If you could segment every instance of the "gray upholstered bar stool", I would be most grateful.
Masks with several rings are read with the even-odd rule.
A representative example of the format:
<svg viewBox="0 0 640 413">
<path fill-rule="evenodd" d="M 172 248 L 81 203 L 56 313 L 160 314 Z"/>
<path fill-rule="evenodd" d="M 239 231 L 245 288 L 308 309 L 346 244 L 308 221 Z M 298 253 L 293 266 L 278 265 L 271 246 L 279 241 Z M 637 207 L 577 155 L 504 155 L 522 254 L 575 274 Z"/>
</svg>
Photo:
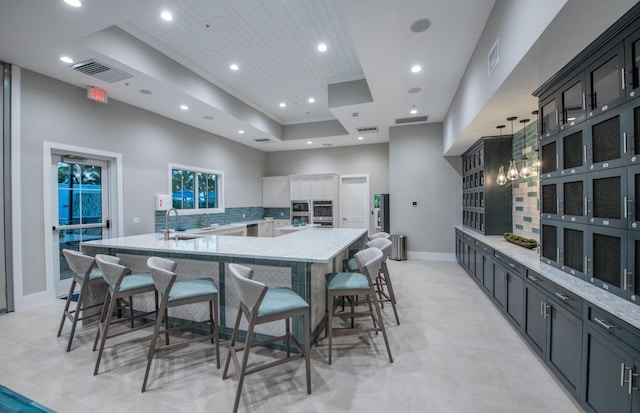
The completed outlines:
<svg viewBox="0 0 640 413">
<path fill-rule="evenodd" d="M 99 312 L 87 314 L 87 310 L 104 306 L 102 302 L 86 305 L 88 291 L 90 285 L 101 285 L 105 283 L 101 272 L 96 266 L 94 258 L 73 250 L 63 249 L 63 254 L 70 268 L 74 275 L 57 334 L 57 337 L 60 337 L 66 320 L 69 319 L 72 323 L 66 351 L 70 351 L 74 337 L 78 321 L 93 317 L 98 318 Z M 77 302 L 75 309 L 70 309 L 70 305 L 77 285 L 80 286 Z"/>
<path fill-rule="evenodd" d="M 368 240 L 371 241 L 371 240 L 381 238 L 388 239 L 390 238 L 390 234 L 386 232 L 382 231 L 381 231 L 368 236 Z"/>
<path fill-rule="evenodd" d="M 212 278 L 204 278 L 176 281 L 177 277 L 175 270 L 178 264 L 171 260 L 159 257 L 150 257 L 147 261 L 147 265 L 151 274 L 155 287 L 159 294 L 160 300 L 154 330 L 149 349 L 145 374 L 141 392 L 145 392 L 152 361 L 156 353 L 183 347 L 191 343 L 210 339 L 215 344 L 217 368 L 220 368 L 218 325 L 218 290 Z M 169 324 L 168 309 L 201 302 L 208 302 L 209 312 L 209 319 L 204 321 L 197 321 L 170 328 Z M 169 344 L 169 333 L 180 331 L 197 326 L 209 323 L 210 333 L 186 340 L 182 340 L 173 344 Z M 156 346 L 160 334 L 165 334 L 166 341 L 164 346 Z M 164 328 L 161 327 L 164 319 Z"/>
<path fill-rule="evenodd" d="M 384 255 L 381 250 L 372 246 L 356 253 L 354 257 L 361 272 L 342 272 L 327 274 L 326 287 L 326 332 L 329 340 L 328 363 L 332 363 L 332 352 L 333 336 L 352 334 L 359 334 L 364 331 L 381 332 L 384 340 L 390 363 L 394 362 L 388 340 L 374 284 Z M 355 312 L 352 304 L 350 312 L 335 313 L 336 303 L 337 298 L 354 296 L 365 297 L 368 305 L 368 311 Z M 333 327 L 333 317 L 346 318 L 353 320 L 351 327 Z M 372 327 L 360 326 L 353 326 L 354 317 L 372 317 Z"/>
<path fill-rule="evenodd" d="M 130 269 L 120 264 L 120 258 L 108 255 L 98 254 L 94 257 L 108 286 L 107 292 L 93 348 L 95 352 L 99 341 L 100 345 L 93 375 L 97 375 L 105 345 L 106 339 L 118 336 L 154 325 L 150 323 L 144 323 L 134 327 L 134 319 L 148 316 L 157 312 L 158 304 L 158 296 L 150 273 L 132 274 Z M 155 292 L 155 310 L 134 315 L 133 296 L 149 292 Z M 113 313 L 119 308 L 118 303 L 126 305 L 129 309 L 129 318 L 112 321 Z M 110 325 L 126 321 L 130 321 L 130 328 L 109 334 Z"/>
<path fill-rule="evenodd" d="M 397 324 L 400 325 L 400 323 L 396 307 L 396 299 L 391 278 L 387 266 L 387 260 L 391 253 L 392 245 L 391 240 L 383 238 L 378 238 L 372 240 L 367 243 L 367 247 L 372 247 L 379 248 L 383 253 L 383 259 L 375 281 L 375 287 L 378 294 L 378 300 L 383 308 L 384 308 L 383 302 L 388 302 L 391 304 Z"/>
<path fill-rule="evenodd" d="M 310 323 L 309 304 L 290 288 L 269 288 L 264 284 L 252 279 L 254 270 L 248 267 L 232 263 L 228 266 L 233 286 L 241 299 L 229 347 L 229 351 L 224 365 L 223 379 L 226 379 L 230 361 L 233 360 L 236 374 L 239 380 L 233 408 L 233 413 L 237 412 L 245 376 L 256 372 L 301 358 L 305 358 L 307 393 L 311 395 L 310 356 Z M 286 357 L 247 369 L 249 353 L 252 347 L 260 346 L 282 340 L 285 339 L 286 351 Z M 254 326 L 278 320 L 285 320 L 285 335 L 268 339 L 253 343 Z M 302 347 L 290 331 L 290 319 L 296 316 L 303 316 L 304 342 Z M 237 347 L 236 342 L 241 320 L 244 315 L 248 322 L 245 345 Z M 290 349 L 292 342 L 300 353 L 296 355 L 291 355 Z M 237 353 L 244 351 L 241 365 L 238 360 Z"/>
</svg>

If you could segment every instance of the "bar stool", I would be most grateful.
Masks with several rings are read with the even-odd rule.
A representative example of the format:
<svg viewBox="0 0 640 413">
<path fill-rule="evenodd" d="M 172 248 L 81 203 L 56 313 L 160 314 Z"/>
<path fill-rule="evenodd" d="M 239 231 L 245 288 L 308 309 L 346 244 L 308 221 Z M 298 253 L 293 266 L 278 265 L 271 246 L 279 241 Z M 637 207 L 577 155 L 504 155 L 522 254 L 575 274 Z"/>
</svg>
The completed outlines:
<svg viewBox="0 0 640 413">
<path fill-rule="evenodd" d="M 393 360 L 378 300 L 374 285 L 383 257 L 383 253 L 379 248 L 371 247 L 356 253 L 354 257 L 361 272 L 342 272 L 327 274 L 326 291 L 326 331 L 329 341 L 328 365 L 332 363 L 332 350 L 333 336 L 352 334 L 358 334 L 364 331 L 382 332 L 390 363 Z M 366 297 L 369 311 L 363 312 L 355 312 L 352 304 L 350 313 L 334 313 L 336 298 L 362 296 Z M 372 327 L 353 327 L 353 317 L 368 317 L 372 317 Z M 352 319 L 352 327 L 333 328 L 333 317 L 348 318 Z"/>
<path fill-rule="evenodd" d="M 95 259 L 97 264 L 101 271 L 108 286 L 107 292 L 93 348 L 95 352 L 99 341 L 100 347 L 94 370 L 94 376 L 98 374 L 100 364 L 105 344 L 107 338 L 111 338 L 151 326 L 151 323 L 142 324 L 134 327 L 134 319 L 144 317 L 157 313 L 158 303 L 158 296 L 150 273 L 131 274 L 131 270 L 125 266 L 119 264 L 120 259 L 110 255 L 96 254 Z M 134 315 L 133 296 L 148 292 L 155 292 L 155 310 L 136 315 Z M 122 309 L 116 303 L 121 303 L 129 308 L 129 318 L 116 321 L 112 321 L 114 311 Z M 128 329 L 109 334 L 110 325 L 125 321 L 130 321 L 130 328 Z"/>
<path fill-rule="evenodd" d="M 377 238 L 366 243 L 367 247 L 372 247 L 379 248 L 383 253 L 383 259 L 375 281 L 375 287 L 381 307 L 384 308 L 384 302 L 388 302 L 391 303 L 397 324 L 400 325 L 400 323 L 396 307 L 396 300 L 391 279 L 387 265 L 387 260 L 390 255 L 392 247 L 392 243 L 389 239 L 381 238 Z"/>
<path fill-rule="evenodd" d="M 103 302 L 101 302 L 89 305 L 85 305 L 90 285 L 100 285 L 105 283 L 101 271 L 96 266 L 94 258 L 73 250 L 63 249 L 62 252 L 68 264 L 74 275 L 66 302 L 62 317 L 56 337 L 60 337 L 66 320 L 69 319 L 72 323 L 71 330 L 66 350 L 68 353 L 71 349 L 78 321 L 94 317 L 98 317 L 99 313 L 86 315 L 86 311 L 95 308 L 103 306 Z M 77 303 L 74 310 L 70 310 L 70 305 L 77 285 L 80 286 Z"/>
<path fill-rule="evenodd" d="M 177 276 L 174 272 L 178 263 L 174 261 L 158 257 L 149 257 L 147 263 L 154 285 L 160 296 L 160 300 L 154 330 L 149 349 L 145 374 L 141 392 L 145 392 L 152 361 L 156 353 L 171 350 L 177 347 L 181 348 L 191 343 L 211 339 L 211 343 L 215 343 L 217 368 L 220 368 L 218 328 L 218 290 L 212 278 L 201 278 L 176 282 Z M 208 301 L 209 307 L 209 319 L 205 321 L 194 322 L 175 327 L 169 329 L 168 309 L 175 307 Z M 210 327 L 210 334 L 178 342 L 173 344 L 169 344 L 169 332 L 179 331 L 208 323 Z M 166 344 L 157 348 L 157 340 L 160 334 L 165 334 Z M 163 330 L 161 327 L 163 318 L 165 326 Z"/>
<path fill-rule="evenodd" d="M 382 231 L 373 234 L 368 237 L 368 240 L 371 241 L 371 240 L 381 238 L 388 239 L 390 238 L 390 234 L 386 232 Z"/>
<path fill-rule="evenodd" d="M 230 360 L 233 360 L 236 374 L 239 380 L 233 408 L 233 413 L 237 412 L 245 376 L 256 372 L 301 358 L 305 358 L 307 393 L 311 395 L 310 356 L 310 339 L 309 304 L 290 288 L 270 288 L 260 282 L 253 280 L 253 269 L 240 265 L 231 263 L 228 267 L 230 271 L 232 282 L 240 298 L 240 303 L 230 343 L 222 378 L 226 380 Z M 285 338 L 286 350 L 286 356 L 269 363 L 256 366 L 251 369 L 246 369 L 250 350 L 253 347 L 275 342 Z M 252 342 L 255 325 L 285 319 L 285 335 L 257 342 Z M 304 349 L 290 331 L 290 319 L 296 316 L 303 316 L 304 342 Z M 248 321 L 245 346 L 236 347 L 236 341 L 241 320 L 243 315 Z M 290 351 L 292 341 L 300 354 L 292 356 Z M 242 363 L 238 363 L 237 352 L 244 351 Z"/>
</svg>

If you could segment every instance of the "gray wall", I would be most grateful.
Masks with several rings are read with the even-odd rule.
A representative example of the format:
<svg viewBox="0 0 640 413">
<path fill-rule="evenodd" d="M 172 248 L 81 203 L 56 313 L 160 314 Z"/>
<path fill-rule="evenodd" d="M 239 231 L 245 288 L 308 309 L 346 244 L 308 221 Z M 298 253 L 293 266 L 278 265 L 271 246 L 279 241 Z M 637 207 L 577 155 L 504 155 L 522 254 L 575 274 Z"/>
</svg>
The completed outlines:
<svg viewBox="0 0 640 413">
<path fill-rule="evenodd" d="M 341 175 L 368 174 L 370 186 L 370 209 L 373 210 L 373 194 L 380 193 L 389 193 L 389 146 L 386 142 L 382 144 L 374 144 L 295 151 L 272 152 L 267 154 L 267 176 L 282 176 L 294 174 L 310 174 L 333 173 Z M 369 224 L 371 229 L 372 217 Z"/>
<path fill-rule="evenodd" d="M 47 141 L 121 153 L 123 162 L 124 235 L 154 232 L 154 197 L 156 193 L 168 193 L 168 162 L 225 171 L 225 207 L 262 206 L 261 177 L 266 174 L 266 154 L 262 152 L 123 103 L 113 100 L 106 104 L 89 101 L 84 90 L 23 69 L 21 87 L 21 170 L 22 204 L 23 276 L 24 294 L 31 294 L 45 290 L 44 249 L 43 232 L 44 218 L 43 201 L 43 141 Z M 133 217 L 141 217 L 141 224 L 132 224 Z"/>
<path fill-rule="evenodd" d="M 391 232 L 407 234 L 407 248 L 410 258 L 441 258 L 452 259 L 452 256 L 443 256 L 439 254 L 453 254 L 455 251 L 453 226 L 461 223 L 461 160 L 459 156 L 445 158 L 442 154 L 442 123 L 435 123 L 390 128 L 389 145 L 389 180 L 391 212 Z M 417 206 L 411 206 L 411 201 L 417 201 Z"/>
</svg>

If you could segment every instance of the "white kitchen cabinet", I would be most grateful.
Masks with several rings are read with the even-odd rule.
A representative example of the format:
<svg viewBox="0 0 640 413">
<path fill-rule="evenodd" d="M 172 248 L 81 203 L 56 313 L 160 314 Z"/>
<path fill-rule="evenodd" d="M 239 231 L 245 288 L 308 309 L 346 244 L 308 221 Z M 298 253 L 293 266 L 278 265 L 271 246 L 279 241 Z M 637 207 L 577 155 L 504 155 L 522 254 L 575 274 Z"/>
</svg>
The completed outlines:
<svg viewBox="0 0 640 413">
<path fill-rule="evenodd" d="M 290 182 L 289 177 L 263 177 L 263 207 L 268 208 L 290 208 Z"/>
<path fill-rule="evenodd" d="M 273 230 L 272 221 L 263 221 L 265 222 L 260 222 L 258 225 L 258 237 L 272 237 Z"/>
<path fill-rule="evenodd" d="M 272 237 L 276 237 L 282 234 L 277 230 L 280 228 L 292 224 L 288 221 L 272 221 Z"/>
<path fill-rule="evenodd" d="M 298 200 L 308 200 L 312 199 L 312 177 L 292 177 L 290 180 L 290 197 L 291 201 Z"/>
</svg>

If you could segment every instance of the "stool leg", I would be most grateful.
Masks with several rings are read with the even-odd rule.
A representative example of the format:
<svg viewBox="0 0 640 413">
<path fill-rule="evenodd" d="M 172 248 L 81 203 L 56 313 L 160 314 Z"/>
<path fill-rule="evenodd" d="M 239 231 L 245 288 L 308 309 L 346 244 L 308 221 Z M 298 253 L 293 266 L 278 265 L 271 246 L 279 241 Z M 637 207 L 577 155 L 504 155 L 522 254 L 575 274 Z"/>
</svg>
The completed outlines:
<svg viewBox="0 0 640 413">
<path fill-rule="evenodd" d="M 62 332 L 65 321 L 67 319 L 71 301 L 72 301 L 72 296 L 75 289 L 76 283 L 75 275 L 74 274 L 74 278 L 71 284 L 71 287 L 67 299 L 63 313 L 62 317 L 57 334 L 57 337 L 61 337 L 60 336 Z"/>
<path fill-rule="evenodd" d="M 382 333 L 387 351 L 390 363 L 393 363 L 393 359 L 384 324 L 379 304 L 374 295 L 373 297 L 373 304 L 375 308 L 377 316 L 378 322 L 378 328 Z"/>
<path fill-rule="evenodd" d="M 303 315 L 304 341 L 305 363 L 307 386 L 307 393 L 311 395 L 311 382 L 310 359 L 310 327 L 309 316 L 310 308 L 309 311 L 305 311 Z"/>
<path fill-rule="evenodd" d="M 150 345 L 147 356 L 147 362 L 146 369 L 141 392 L 145 392 L 150 369 L 155 353 L 155 349 L 160 330 L 162 322 L 161 317 L 156 317 L 155 327 L 154 328 L 154 332 L 151 339 Z"/>
<path fill-rule="evenodd" d="M 253 320 L 249 320 L 249 325 L 247 331 L 247 336 L 242 360 L 241 369 L 238 386 L 234 403 L 233 413 L 237 413 L 245 375 L 246 371 L 247 364 L 252 342 L 252 338 L 254 327 Z"/>
<path fill-rule="evenodd" d="M 223 371 L 223 379 L 227 377 L 228 368 L 230 363 L 231 357 L 235 357 L 235 345 L 240 322 L 242 314 L 242 311 L 239 307 L 234 326 L 234 327 L 230 341 L 229 346 L 229 350 L 227 354 L 227 357 L 225 361 L 225 365 Z M 238 373 L 236 370 L 236 374 Z"/>
<path fill-rule="evenodd" d="M 108 335 L 108 331 L 111 320 L 112 314 L 115 308 L 116 301 L 117 301 L 114 294 L 109 301 L 107 314 L 104 323 L 103 329 L 99 351 L 94 370 L 94 376 L 98 374 L 98 372 L 106 340 Z"/>
<path fill-rule="evenodd" d="M 388 289 L 390 302 L 391 302 L 395 317 L 398 326 L 400 323 L 396 307 L 396 299 L 388 269 L 386 262 L 382 262 L 382 268 L 386 284 Z"/>
<path fill-rule="evenodd" d="M 104 320 L 106 319 L 106 315 L 108 310 L 111 297 L 110 289 L 107 289 L 107 292 L 106 292 L 102 310 L 98 324 L 98 328 L 96 334 L 92 351 L 96 351 L 98 343 L 103 332 L 104 324 Z"/>
<path fill-rule="evenodd" d="M 216 359 L 217 369 L 221 368 L 220 367 L 220 361 L 219 340 L 220 342 L 219 335 L 219 328 L 218 299 L 218 295 L 214 295 L 213 306 L 214 316 L 213 320 L 214 324 L 213 325 L 213 332 L 214 336 L 216 351 Z"/>
<path fill-rule="evenodd" d="M 333 303 L 334 297 L 329 291 L 327 294 L 330 303 L 332 303 L 331 307 L 328 312 L 328 325 L 327 329 L 328 335 L 328 364 L 331 365 L 332 361 L 332 350 L 333 328 Z"/>
<path fill-rule="evenodd" d="M 80 285 L 80 291 L 78 297 L 78 299 L 74 313 L 70 335 L 66 351 L 69 352 L 71 349 L 72 344 L 78 320 L 83 309 L 83 303 L 84 303 L 87 290 L 88 290 L 89 280 L 84 280 Z M 72 289 L 75 282 L 75 277 L 72 283 Z"/>
</svg>

